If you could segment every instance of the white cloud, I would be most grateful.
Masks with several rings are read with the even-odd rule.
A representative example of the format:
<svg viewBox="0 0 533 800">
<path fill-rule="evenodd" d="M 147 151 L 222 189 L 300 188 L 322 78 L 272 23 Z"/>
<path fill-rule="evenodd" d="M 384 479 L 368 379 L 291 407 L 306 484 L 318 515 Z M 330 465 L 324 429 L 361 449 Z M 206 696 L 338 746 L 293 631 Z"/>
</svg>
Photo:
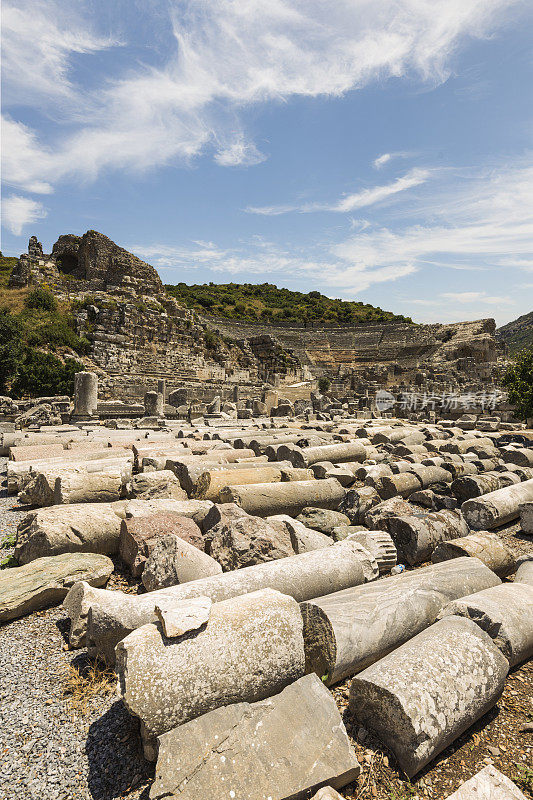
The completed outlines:
<svg viewBox="0 0 533 800">
<path fill-rule="evenodd" d="M 3 32 L 8 55 L 6 97 L 17 97 L 17 102 L 46 107 L 54 98 L 61 106 L 60 124 L 40 142 L 29 128 L 24 131 L 32 144 L 19 153 L 9 148 L 4 167 L 5 180 L 24 189 L 52 184 L 65 178 L 92 179 L 102 170 L 138 171 L 173 162 L 187 161 L 221 141 L 233 141 L 215 156 L 220 164 L 255 163 L 259 157 L 252 143 L 248 143 L 240 117 L 249 105 L 290 100 L 294 97 L 339 96 L 380 79 L 407 77 L 436 84 L 448 77 L 450 58 L 466 38 L 490 35 L 505 19 L 507 10 L 520 4 L 520 0 L 449 0 L 435 4 L 434 0 L 359 0 L 353 2 L 312 0 L 169 0 L 169 24 L 177 47 L 167 47 L 167 62 L 160 66 L 140 64 L 135 49 L 119 74 L 107 74 L 90 90 L 77 83 L 72 56 L 97 52 L 111 45 L 115 39 L 98 34 L 97 25 L 110 18 L 105 0 L 93 0 L 91 21 L 96 30 L 78 17 L 67 0 L 44 3 L 40 0 L 4 0 L 9 25 Z M 160 3 L 158 13 L 168 6 Z"/>
<path fill-rule="evenodd" d="M 392 160 L 398 158 L 403 158 L 408 157 L 409 153 L 400 151 L 396 152 L 390 153 L 385 153 L 379 156 L 372 162 L 375 169 L 381 169 L 384 165 L 388 163 Z"/>
<path fill-rule="evenodd" d="M 215 161 L 221 166 L 250 166 L 261 163 L 266 160 L 266 156 L 259 151 L 254 144 L 245 140 L 244 135 L 239 135 L 236 140 L 224 148 L 219 150 L 215 155 Z"/>
<path fill-rule="evenodd" d="M 45 217 L 47 213 L 42 204 L 30 198 L 14 195 L 2 200 L 2 224 L 16 236 L 21 235 L 23 228 L 29 224 L 37 221 Z"/>
<path fill-rule="evenodd" d="M 254 207 L 247 207 L 246 212 L 267 216 L 278 215 L 294 211 L 305 213 L 320 211 L 326 211 L 346 213 L 381 202 L 394 195 L 425 183 L 430 175 L 429 170 L 415 169 L 411 170 L 405 175 L 386 185 L 373 187 L 348 195 L 333 203 L 310 203 L 299 205 L 289 205 Z"/>
<path fill-rule="evenodd" d="M 393 229 L 385 227 L 359 233 L 333 247 L 335 256 L 371 267 L 435 264 L 464 269 L 499 268 L 500 259 L 519 259 L 527 270 L 532 258 L 533 222 L 530 212 L 533 201 L 533 167 L 516 166 L 482 175 L 466 185 L 440 188 L 434 203 L 426 197 L 411 205 L 405 217 L 427 215 L 427 205 L 431 206 L 431 222 Z"/>
<path fill-rule="evenodd" d="M 471 304 L 476 302 L 480 302 L 486 304 L 497 305 L 501 303 L 508 304 L 513 302 L 510 297 L 502 296 L 489 296 L 482 292 L 474 291 L 472 292 L 454 292 L 442 293 L 441 297 L 463 304 Z"/>
<path fill-rule="evenodd" d="M 2 12 L 2 56 L 3 78 L 6 88 L 4 104 L 12 99 L 17 103 L 41 104 L 60 101 L 75 101 L 77 90 L 69 78 L 70 59 L 73 54 L 84 54 L 97 52 L 117 43 L 106 37 L 101 37 L 91 32 L 88 20 L 80 17 L 76 10 L 76 5 L 60 3 L 53 0 L 17 0 L 16 3 L 4 2 Z"/>
</svg>

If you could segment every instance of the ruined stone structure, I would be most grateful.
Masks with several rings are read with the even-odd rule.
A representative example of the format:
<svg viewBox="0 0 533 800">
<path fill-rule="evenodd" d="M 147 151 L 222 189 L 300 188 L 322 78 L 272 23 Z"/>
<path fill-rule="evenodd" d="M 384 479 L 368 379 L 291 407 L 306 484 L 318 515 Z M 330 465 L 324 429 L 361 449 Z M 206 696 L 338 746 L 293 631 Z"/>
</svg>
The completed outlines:
<svg viewBox="0 0 533 800">
<path fill-rule="evenodd" d="M 156 390 L 158 380 L 166 379 L 167 392 L 186 386 L 192 400 L 208 401 L 219 394 L 223 401 L 233 399 L 233 386 L 240 385 L 244 390 L 243 397 L 259 399 L 265 383 L 274 384 L 290 396 L 290 385 L 308 381 L 307 397 L 317 378 L 326 374 L 332 381 L 332 390 L 338 394 L 373 395 L 378 387 L 400 391 L 412 387 L 435 391 L 490 383 L 498 353 L 493 319 L 444 325 L 395 324 L 323 325 L 309 327 L 260 325 L 202 316 L 181 307 L 167 294 L 155 269 L 92 229 L 82 236 L 61 235 L 47 256 L 35 236 L 30 239 L 28 253 L 21 256 L 11 275 L 10 286 L 19 287 L 46 284 L 62 299 L 79 300 L 76 320 L 78 333 L 91 341 L 93 349 L 84 360 L 88 369 L 98 374 L 101 399 L 141 400 L 147 390 Z"/>
</svg>

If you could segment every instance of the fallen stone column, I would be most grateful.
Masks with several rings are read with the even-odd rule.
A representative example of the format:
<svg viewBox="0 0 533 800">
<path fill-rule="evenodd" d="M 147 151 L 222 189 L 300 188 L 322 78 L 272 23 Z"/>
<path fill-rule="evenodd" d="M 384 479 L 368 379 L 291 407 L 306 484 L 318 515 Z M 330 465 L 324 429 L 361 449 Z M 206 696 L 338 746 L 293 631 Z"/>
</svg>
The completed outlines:
<svg viewBox="0 0 533 800">
<path fill-rule="evenodd" d="M 54 489 L 54 503 L 58 505 L 63 504 L 74 504 L 88 502 L 113 502 L 119 500 L 123 494 L 123 490 L 127 470 L 113 469 L 105 472 L 85 473 L 65 472 L 56 478 Z"/>
<path fill-rule="evenodd" d="M 152 800 L 165 800 L 178 797 L 182 800 L 230 800 L 258 800 L 262 798 L 291 798 L 295 800 L 306 798 L 319 786 L 329 783 L 328 787 L 319 789 L 311 800 L 343 800 L 333 787 L 341 788 L 358 778 L 360 767 L 334 700 L 315 675 L 307 675 L 288 686 L 278 695 L 257 703 L 237 703 L 213 711 L 159 737 L 159 753 L 155 779 L 150 795 Z"/>
<path fill-rule="evenodd" d="M 308 467 L 317 462 L 326 461 L 330 461 L 336 463 L 360 461 L 364 461 L 366 457 L 366 448 L 355 440 L 354 442 L 342 443 L 321 446 L 317 447 L 297 448 L 292 449 L 280 447 L 277 452 L 278 458 L 283 460 L 286 458 L 292 462 L 295 467 Z"/>
<path fill-rule="evenodd" d="M 471 533 L 464 537 L 457 538 L 451 541 L 445 541 L 438 544 L 431 555 L 432 562 L 436 563 L 465 556 L 478 558 L 497 575 L 502 578 L 512 574 L 516 568 L 516 562 L 513 551 L 499 536 L 488 532 Z"/>
<path fill-rule="evenodd" d="M 209 461 L 206 457 L 195 457 L 194 460 L 191 459 L 181 463 L 175 461 L 173 470 L 179 480 L 181 485 L 189 494 L 193 494 L 196 489 L 196 484 L 200 476 L 207 471 L 211 473 L 222 472 L 229 472 L 247 470 L 257 467 L 271 466 L 279 469 L 283 466 L 290 466 L 290 462 L 281 462 L 273 464 L 268 464 L 266 457 L 256 457 L 243 459 L 242 461 L 234 462 Z"/>
<path fill-rule="evenodd" d="M 450 601 L 469 593 L 502 584 L 492 571 L 475 559 L 461 558 L 456 560 L 387 578 L 369 584 L 347 589 L 302 603 L 307 670 L 316 672 L 329 686 L 366 668 L 434 623 L 439 613 Z"/>
<path fill-rule="evenodd" d="M 113 563 L 107 556 L 89 553 L 69 553 L 61 555 L 40 558 L 25 565 L 0 571 L 0 623 L 21 617 L 34 611 L 52 605 L 61 603 L 72 586 L 79 581 L 86 581 L 90 586 L 97 587 L 105 586 L 114 568 Z"/>
<path fill-rule="evenodd" d="M 422 484 L 422 488 L 427 488 L 438 483 L 451 483 L 452 479 L 450 473 L 446 470 L 438 466 L 426 466 L 415 464 L 411 468 L 411 472 L 416 475 Z"/>
<path fill-rule="evenodd" d="M 533 554 L 529 554 L 519 558 L 517 561 L 517 569 L 514 580 L 516 582 L 525 583 L 533 586 Z"/>
<path fill-rule="evenodd" d="M 82 582 L 74 586 L 65 600 L 65 607 L 71 622 L 70 642 L 72 646 L 82 646 L 89 622 L 88 640 L 95 645 L 98 653 L 109 663 L 113 663 L 115 645 L 136 627 L 156 621 L 155 606 L 160 598 L 182 600 L 205 595 L 216 602 L 265 588 L 271 588 L 293 597 L 299 602 L 376 579 L 379 574 L 378 566 L 369 553 L 356 542 L 343 541 L 326 548 L 264 563 L 143 595 L 134 596 L 116 591 L 96 590 Z"/>
<path fill-rule="evenodd" d="M 182 500 L 159 498 L 154 498 L 149 500 L 135 499 L 128 501 L 125 506 L 125 515 L 127 518 L 144 517 L 155 514 L 168 513 L 173 513 L 194 519 L 201 519 L 213 506 L 212 501 L 194 499 Z"/>
<path fill-rule="evenodd" d="M 194 493 L 195 497 L 211 500 L 215 502 L 219 501 L 221 491 L 224 487 L 233 486 L 238 486 L 250 484 L 271 483 L 281 482 L 282 476 L 281 470 L 268 466 L 255 468 L 223 471 L 213 471 L 209 470 L 205 471 L 201 474 L 196 482 Z"/>
<path fill-rule="evenodd" d="M 519 508 L 522 503 L 533 501 L 533 480 L 529 480 L 522 483 L 505 487 L 474 499 L 466 500 L 460 508 L 467 522 L 471 528 L 478 530 L 492 529 L 503 525 L 519 517 Z"/>
<path fill-rule="evenodd" d="M 92 552 L 106 554 L 112 554 L 118 551 L 121 521 L 125 516 L 126 500 L 106 505 L 99 503 L 52 507 L 31 512 L 22 520 L 17 529 L 17 541 L 14 554 L 20 564 L 25 564 L 38 558 L 70 552 Z"/>
<path fill-rule="evenodd" d="M 302 631 L 303 625 L 298 603 L 292 598 L 269 588 L 212 604 L 206 626 L 179 639 L 168 639 L 162 635 L 161 626 L 154 624 L 144 625 L 128 635 L 118 644 L 116 652 L 117 672 L 122 699 L 130 712 L 140 718 L 147 738 L 158 736 L 176 726 L 228 704 L 261 700 L 274 694 L 305 674 L 304 645 Z"/>
<path fill-rule="evenodd" d="M 420 563 L 429 560 L 434 549 L 440 542 L 467 536 L 470 532 L 468 526 L 460 512 L 455 510 L 445 510 L 438 512 L 431 512 L 394 517 L 389 520 L 388 530 L 392 537 L 397 548 L 399 560 L 411 565 Z"/>
<path fill-rule="evenodd" d="M 381 499 L 374 487 L 366 486 L 360 489 L 354 489 L 348 490 L 338 506 L 338 510 L 345 514 L 349 517 L 351 524 L 363 524 L 364 515 L 373 508 L 381 503 Z"/>
<path fill-rule="evenodd" d="M 451 486 L 452 494 L 461 502 L 483 495 L 514 484 L 520 483 L 520 479 L 516 474 L 509 472 L 489 472 L 478 475 L 463 476 L 454 480 Z"/>
<path fill-rule="evenodd" d="M 455 600 L 444 607 L 438 617 L 447 618 L 451 615 L 469 618 L 487 633 L 509 661 L 509 666 L 512 667 L 533 656 L 533 586 L 516 582 L 501 584 Z"/>
<path fill-rule="evenodd" d="M 422 489 L 422 482 L 416 475 L 410 472 L 405 472 L 390 476 L 383 476 L 375 481 L 375 487 L 382 499 L 386 500 L 398 496 L 403 497 L 407 497 L 414 492 Z"/>
<path fill-rule="evenodd" d="M 246 486 L 225 487 L 220 493 L 220 499 L 222 503 L 232 502 L 238 504 L 249 514 L 260 516 L 268 516 L 280 513 L 296 516 L 306 507 L 311 505 L 317 507 L 335 509 L 344 496 L 345 490 L 335 478 L 321 480 L 287 482 L 272 484 L 258 484 Z"/>
<path fill-rule="evenodd" d="M 470 620 L 458 617 L 447 617 L 428 628 L 376 663 L 367 668 L 353 679 L 350 688 L 350 710 L 357 721 L 374 732 L 393 752 L 404 772 L 411 778 L 489 710 L 501 696 L 509 667 L 508 662 L 489 636 Z"/>
<path fill-rule="evenodd" d="M 533 448 L 502 448 L 500 454 L 504 461 L 508 463 L 520 466 L 533 466 Z"/>
</svg>

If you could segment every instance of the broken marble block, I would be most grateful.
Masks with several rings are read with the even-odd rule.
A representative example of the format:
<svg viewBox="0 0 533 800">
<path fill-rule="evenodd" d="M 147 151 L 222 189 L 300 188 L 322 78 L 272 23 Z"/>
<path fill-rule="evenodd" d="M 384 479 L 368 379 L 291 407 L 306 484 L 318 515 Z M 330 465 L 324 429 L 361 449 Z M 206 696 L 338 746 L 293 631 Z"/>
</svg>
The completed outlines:
<svg viewBox="0 0 533 800">
<path fill-rule="evenodd" d="M 182 800 L 227 800 L 231 798 L 242 800 L 281 800 L 285 798 L 304 800 L 315 789 L 327 783 L 332 789 L 341 788 L 358 777 L 360 767 L 334 700 L 317 675 L 306 675 L 285 688 L 281 693 L 259 702 L 251 703 L 236 703 L 214 710 L 159 737 L 159 752 L 155 780 L 150 792 L 151 800 L 178 798 Z"/>
<path fill-rule="evenodd" d="M 514 783 L 492 765 L 488 765 L 467 781 L 462 784 L 455 792 L 447 797 L 446 800 L 526 800 L 526 797 Z"/>
<path fill-rule="evenodd" d="M 354 677 L 350 689 L 350 709 L 356 720 L 366 728 L 374 730 L 380 739 L 392 750 L 405 773 L 411 778 L 481 717 L 494 706 L 501 695 L 509 668 L 508 661 L 488 635 L 469 619 L 450 615 L 436 623 Z"/>
<path fill-rule="evenodd" d="M 174 601 L 170 599 L 161 598 L 155 606 L 155 613 L 162 627 L 165 638 L 177 638 L 190 631 L 197 630 L 208 622 L 212 601 L 207 597 L 201 596 L 190 600 Z"/>
</svg>

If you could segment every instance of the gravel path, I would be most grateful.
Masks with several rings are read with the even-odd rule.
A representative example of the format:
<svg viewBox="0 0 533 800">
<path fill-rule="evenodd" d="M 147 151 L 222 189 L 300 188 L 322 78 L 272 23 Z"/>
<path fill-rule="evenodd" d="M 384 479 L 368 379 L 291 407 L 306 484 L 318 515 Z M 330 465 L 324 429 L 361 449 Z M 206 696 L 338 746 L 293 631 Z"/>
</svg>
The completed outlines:
<svg viewBox="0 0 533 800">
<path fill-rule="evenodd" d="M 82 677 L 93 663 L 84 650 L 68 651 L 65 644 L 66 620 L 61 608 L 52 608 L 0 626 L 0 800 L 110 800 L 114 798 L 145 799 L 153 768 L 143 757 L 139 746 L 138 723 L 131 718 L 117 697 L 115 680 L 104 683 L 103 690 L 90 698 L 86 709 L 75 704 L 69 690 L 72 686 L 71 667 Z M 3 487 L 0 497 L 0 542 L 15 532 L 17 525 L 26 512 L 17 510 L 16 497 L 8 497 Z M 0 549 L 0 560 L 12 554 L 13 548 Z M 5 474 L 5 459 L 0 459 L 0 474 Z"/>
</svg>

